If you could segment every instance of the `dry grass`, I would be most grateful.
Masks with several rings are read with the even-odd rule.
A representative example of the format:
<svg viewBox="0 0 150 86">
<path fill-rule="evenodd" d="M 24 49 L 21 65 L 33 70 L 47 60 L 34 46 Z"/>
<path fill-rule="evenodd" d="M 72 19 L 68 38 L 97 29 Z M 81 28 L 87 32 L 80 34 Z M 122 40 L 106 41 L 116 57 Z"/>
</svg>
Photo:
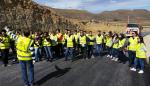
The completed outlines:
<svg viewBox="0 0 150 86">
<path fill-rule="evenodd" d="M 125 31 L 125 27 L 126 29 L 125 24 L 116 24 L 108 23 L 110 24 L 106 23 L 90 23 L 88 24 L 87 24 L 84 28 L 89 31 L 97 32 L 99 30 L 108 32 L 109 31 L 120 33 L 120 32 L 124 33 Z"/>
<path fill-rule="evenodd" d="M 97 32 L 99 30 L 108 32 L 109 31 L 120 33 L 125 33 L 126 29 L 126 24 L 128 23 L 123 23 L 119 22 L 121 23 L 115 22 L 111 22 L 107 23 L 103 22 L 101 23 L 89 23 L 85 26 L 84 27 L 85 30 L 90 31 Z M 150 32 L 150 27 L 149 29 L 150 25 L 148 26 L 149 25 L 145 26 L 144 25 L 143 32 L 148 32 L 146 31 Z"/>
</svg>

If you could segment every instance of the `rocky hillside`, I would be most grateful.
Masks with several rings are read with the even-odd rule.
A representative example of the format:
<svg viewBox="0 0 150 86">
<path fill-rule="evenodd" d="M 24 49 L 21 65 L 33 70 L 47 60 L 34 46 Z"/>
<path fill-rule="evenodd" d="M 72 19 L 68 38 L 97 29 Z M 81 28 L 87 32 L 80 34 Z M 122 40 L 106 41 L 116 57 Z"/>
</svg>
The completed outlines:
<svg viewBox="0 0 150 86">
<path fill-rule="evenodd" d="M 52 29 L 50 30 L 59 29 L 75 29 L 79 28 L 79 25 L 76 23 L 75 23 L 69 19 L 58 15 L 54 10 L 48 7 L 41 6 L 31 0 L 0 0 L 0 29 L 4 26 L 6 25 L 12 28 L 17 29 L 21 29 L 38 30 L 45 30 Z"/>
</svg>

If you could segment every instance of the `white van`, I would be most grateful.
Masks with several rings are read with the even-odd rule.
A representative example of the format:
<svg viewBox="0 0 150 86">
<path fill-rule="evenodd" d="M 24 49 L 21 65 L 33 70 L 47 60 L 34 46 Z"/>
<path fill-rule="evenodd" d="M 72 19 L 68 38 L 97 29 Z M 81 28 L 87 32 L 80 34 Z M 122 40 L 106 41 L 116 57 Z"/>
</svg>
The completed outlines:
<svg viewBox="0 0 150 86">
<path fill-rule="evenodd" d="M 132 23 L 133 24 L 129 23 L 131 24 L 127 24 L 126 32 L 126 36 L 132 36 L 132 32 L 136 32 L 140 35 L 141 34 L 142 26 L 139 26 L 141 25 L 134 23 L 136 24 Z"/>
</svg>

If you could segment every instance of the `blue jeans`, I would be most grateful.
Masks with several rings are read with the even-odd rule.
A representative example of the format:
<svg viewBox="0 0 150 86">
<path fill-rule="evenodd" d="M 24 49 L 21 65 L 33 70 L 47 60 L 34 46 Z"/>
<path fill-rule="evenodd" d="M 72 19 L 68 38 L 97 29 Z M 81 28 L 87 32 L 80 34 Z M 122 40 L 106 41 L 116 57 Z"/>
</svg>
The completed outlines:
<svg viewBox="0 0 150 86">
<path fill-rule="evenodd" d="M 41 55 L 41 48 L 35 48 L 35 60 L 38 61 L 42 58 L 40 57 Z"/>
<path fill-rule="evenodd" d="M 74 49 L 72 48 L 66 48 L 65 56 L 65 60 L 66 60 L 70 59 L 68 58 L 69 56 L 71 60 L 72 58 L 73 60 L 73 55 L 74 57 L 73 53 Z"/>
<path fill-rule="evenodd" d="M 97 44 L 96 47 L 96 55 L 100 56 L 100 55 L 102 52 L 102 44 Z"/>
<path fill-rule="evenodd" d="M 34 83 L 34 66 L 32 60 L 28 61 L 20 61 L 21 69 L 22 74 L 22 78 L 23 80 L 25 85 L 29 86 Z M 29 77 L 27 71 L 27 69 L 29 72 Z"/>
<path fill-rule="evenodd" d="M 145 64 L 143 59 L 141 58 L 135 58 L 134 61 L 134 68 L 136 68 L 138 64 L 139 61 L 140 70 L 144 70 L 144 64 Z"/>
<path fill-rule="evenodd" d="M 111 55 L 112 55 L 112 48 L 111 47 L 107 47 L 108 54 Z"/>
<path fill-rule="evenodd" d="M 112 48 L 112 56 L 118 58 L 118 56 L 119 52 L 118 49 Z"/>
<path fill-rule="evenodd" d="M 134 60 L 136 56 L 135 52 L 131 51 L 128 51 L 129 59 L 129 66 L 132 67 L 134 63 Z"/>
<path fill-rule="evenodd" d="M 51 50 L 51 47 L 49 46 L 44 46 L 44 49 L 46 53 L 46 57 L 48 60 L 53 58 Z"/>
</svg>

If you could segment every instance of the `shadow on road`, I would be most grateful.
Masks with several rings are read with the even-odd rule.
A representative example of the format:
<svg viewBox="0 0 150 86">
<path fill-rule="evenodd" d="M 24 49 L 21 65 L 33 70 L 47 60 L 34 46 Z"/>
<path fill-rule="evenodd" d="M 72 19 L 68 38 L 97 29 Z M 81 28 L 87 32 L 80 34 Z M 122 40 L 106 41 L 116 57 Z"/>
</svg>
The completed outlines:
<svg viewBox="0 0 150 86">
<path fill-rule="evenodd" d="M 70 71 L 71 68 L 65 68 L 63 69 L 59 68 L 56 64 L 55 67 L 56 71 L 53 72 L 47 75 L 41 79 L 36 82 L 37 85 L 41 85 L 50 79 L 54 77 L 57 78 L 64 75 L 65 74 Z"/>
</svg>

